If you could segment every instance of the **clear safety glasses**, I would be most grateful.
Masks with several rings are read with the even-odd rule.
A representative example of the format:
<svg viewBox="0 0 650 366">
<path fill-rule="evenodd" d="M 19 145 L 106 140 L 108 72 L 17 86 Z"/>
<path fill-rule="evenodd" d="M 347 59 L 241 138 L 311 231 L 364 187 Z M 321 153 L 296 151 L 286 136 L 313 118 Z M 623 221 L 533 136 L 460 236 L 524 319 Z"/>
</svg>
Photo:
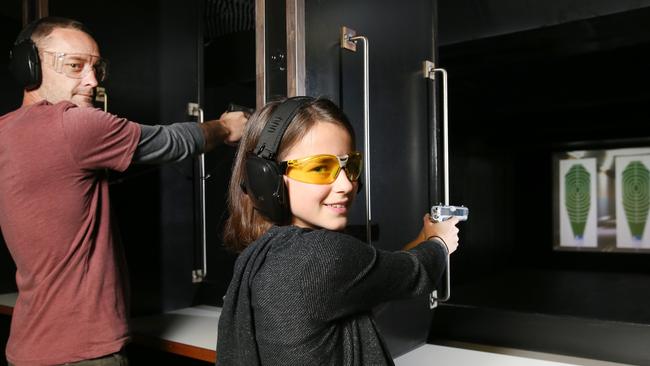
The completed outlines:
<svg viewBox="0 0 650 366">
<path fill-rule="evenodd" d="M 280 167 L 286 176 L 301 182 L 315 184 L 330 184 L 336 180 L 341 170 L 344 169 L 348 178 L 352 182 L 357 181 L 360 175 L 362 167 L 362 156 L 360 152 L 352 152 L 348 154 L 340 156 L 324 154 L 280 162 Z"/>
<path fill-rule="evenodd" d="M 96 80 L 100 82 L 104 81 L 107 76 L 108 62 L 104 59 L 94 55 L 79 53 L 65 53 L 50 51 L 42 51 L 46 54 L 52 55 L 52 60 L 49 65 L 57 72 L 61 73 L 71 78 L 80 79 L 85 77 L 92 70 L 94 71 Z"/>
</svg>

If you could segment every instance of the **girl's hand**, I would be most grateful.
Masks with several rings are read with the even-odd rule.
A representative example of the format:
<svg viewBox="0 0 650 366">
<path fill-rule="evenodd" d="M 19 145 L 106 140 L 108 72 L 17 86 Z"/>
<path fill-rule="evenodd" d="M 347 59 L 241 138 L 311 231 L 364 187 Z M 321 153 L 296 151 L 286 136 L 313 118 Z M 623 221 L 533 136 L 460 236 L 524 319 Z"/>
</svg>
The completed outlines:
<svg viewBox="0 0 650 366">
<path fill-rule="evenodd" d="M 459 221 L 455 216 L 443 222 L 435 223 L 431 220 L 431 216 L 427 213 L 423 218 L 423 226 L 418 236 L 411 242 L 406 245 L 403 249 L 406 250 L 410 249 L 427 240 L 433 239 L 436 236 L 443 240 L 447 247 L 449 254 L 453 253 L 458 247 L 458 234 L 459 230 L 456 226 Z"/>
</svg>

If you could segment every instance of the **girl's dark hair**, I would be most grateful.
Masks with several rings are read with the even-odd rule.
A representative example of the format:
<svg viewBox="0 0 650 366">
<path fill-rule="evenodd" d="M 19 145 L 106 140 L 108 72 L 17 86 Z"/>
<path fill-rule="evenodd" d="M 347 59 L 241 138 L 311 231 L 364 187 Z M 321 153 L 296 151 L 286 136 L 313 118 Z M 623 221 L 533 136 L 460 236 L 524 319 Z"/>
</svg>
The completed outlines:
<svg viewBox="0 0 650 366">
<path fill-rule="evenodd" d="M 269 103 L 252 115 L 248 122 L 238 148 L 228 191 L 228 204 L 230 215 L 225 224 L 223 236 L 225 244 L 228 248 L 236 252 L 240 252 L 272 227 L 273 223 L 254 209 L 252 202 L 247 194 L 242 189 L 240 184 L 245 181 L 245 160 L 248 153 L 254 150 L 265 125 L 282 100 Z M 302 106 L 287 128 L 282 138 L 276 157 L 277 162 L 282 161 L 289 149 L 297 143 L 319 122 L 332 123 L 342 127 L 349 133 L 354 147 L 354 131 L 349 121 L 342 111 L 332 102 L 328 99 L 318 98 Z"/>
</svg>

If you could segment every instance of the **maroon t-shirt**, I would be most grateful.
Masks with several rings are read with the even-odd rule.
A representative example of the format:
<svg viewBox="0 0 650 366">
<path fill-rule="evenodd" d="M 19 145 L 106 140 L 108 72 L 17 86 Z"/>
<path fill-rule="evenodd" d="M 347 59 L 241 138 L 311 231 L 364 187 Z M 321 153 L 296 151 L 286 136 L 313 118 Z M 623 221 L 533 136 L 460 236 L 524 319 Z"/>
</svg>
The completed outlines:
<svg viewBox="0 0 650 366">
<path fill-rule="evenodd" d="M 125 265 L 121 250 L 112 233 L 108 184 L 105 178 L 105 169 L 123 171 L 128 167 L 140 137 L 140 129 L 137 124 L 93 108 L 79 107 L 67 102 L 55 104 L 41 102 L 22 108 L 0 117 L 0 226 L 9 250 L 17 266 L 16 281 L 19 293 L 13 313 L 11 330 L 6 352 L 8 360 L 17 365 L 52 365 L 99 357 L 121 350 L 127 339 L 127 300 L 125 296 Z"/>
</svg>

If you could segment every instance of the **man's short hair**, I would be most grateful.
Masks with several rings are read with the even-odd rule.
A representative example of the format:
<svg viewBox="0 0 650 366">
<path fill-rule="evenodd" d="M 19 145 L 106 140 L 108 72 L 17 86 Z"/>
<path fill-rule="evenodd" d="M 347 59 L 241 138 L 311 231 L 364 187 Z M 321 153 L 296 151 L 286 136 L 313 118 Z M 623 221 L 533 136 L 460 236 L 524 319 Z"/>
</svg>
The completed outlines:
<svg viewBox="0 0 650 366">
<path fill-rule="evenodd" d="M 46 17 L 39 20 L 31 33 L 31 38 L 34 43 L 38 44 L 38 42 L 50 35 L 54 29 L 60 28 L 75 29 L 79 30 L 93 37 L 88 28 L 80 22 L 69 18 L 57 17 L 52 16 L 50 17 Z"/>
</svg>

